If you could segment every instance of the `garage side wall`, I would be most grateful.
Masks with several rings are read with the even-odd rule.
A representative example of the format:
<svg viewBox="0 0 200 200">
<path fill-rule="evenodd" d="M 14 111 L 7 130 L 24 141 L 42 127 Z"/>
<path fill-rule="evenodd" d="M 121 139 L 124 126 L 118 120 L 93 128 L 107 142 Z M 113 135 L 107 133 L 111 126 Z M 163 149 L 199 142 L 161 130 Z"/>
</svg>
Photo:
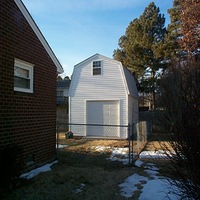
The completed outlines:
<svg viewBox="0 0 200 200">
<path fill-rule="evenodd" d="M 139 114 L 138 103 L 138 99 L 134 97 L 130 96 L 128 98 L 128 123 L 132 124 L 132 123 L 136 124 L 139 120 L 139 116 L 138 118 Z"/>
</svg>

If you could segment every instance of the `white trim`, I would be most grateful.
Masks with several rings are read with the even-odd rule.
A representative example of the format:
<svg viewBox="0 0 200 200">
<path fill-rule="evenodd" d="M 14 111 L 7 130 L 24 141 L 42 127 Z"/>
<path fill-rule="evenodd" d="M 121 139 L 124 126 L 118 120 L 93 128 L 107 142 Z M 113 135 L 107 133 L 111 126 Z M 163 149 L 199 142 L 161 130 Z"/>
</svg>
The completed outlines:
<svg viewBox="0 0 200 200">
<path fill-rule="evenodd" d="M 92 75 L 95 76 L 103 75 L 103 60 L 99 59 L 95 60 L 94 59 L 91 63 L 92 67 Z M 94 62 L 100 62 L 100 67 L 95 67 L 97 70 L 97 68 L 101 70 L 100 73 L 101 74 L 94 74 Z"/>
<path fill-rule="evenodd" d="M 29 93 L 33 93 L 33 83 L 34 75 L 33 77 L 34 70 L 33 72 L 34 65 L 30 63 L 17 59 L 15 59 L 14 62 L 14 69 L 16 64 L 18 68 L 19 66 L 20 68 L 28 70 L 29 72 L 30 88 L 31 89 L 22 88 L 18 87 L 14 87 L 14 91 L 24 92 Z M 15 77 L 15 74 L 14 75 Z"/>
<path fill-rule="evenodd" d="M 71 124 L 70 126 L 71 120 L 71 98 L 69 95 L 68 100 L 68 122 L 69 124 L 68 129 L 71 130 Z"/>
<path fill-rule="evenodd" d="M 38 27 L 29 13 L 25 6 L 22 2 L 21 0 L 14 0 L 16 4 L 27 21 L 38 38 L 49 55 L 52 60 L 56 66 L 57 68 L 57 72 L 59 73 L 63 73 L 64 71 L 60 63 L 56 57 L 54 53 L 44 37 Z"/>
</svg>

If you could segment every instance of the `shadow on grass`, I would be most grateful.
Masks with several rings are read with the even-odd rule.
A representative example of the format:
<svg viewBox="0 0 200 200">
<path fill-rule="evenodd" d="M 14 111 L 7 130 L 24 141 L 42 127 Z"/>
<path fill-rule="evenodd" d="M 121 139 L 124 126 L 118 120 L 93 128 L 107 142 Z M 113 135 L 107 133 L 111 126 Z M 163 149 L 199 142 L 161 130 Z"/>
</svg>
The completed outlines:
<svg viewBox="0 0 200 200">
<path fill-rule="evenodd" d="M 59 138 L 58 140 L 58 144 L 65 144 L 71 146 L 78 147 L 85 144 L 89 142 L 90 141 L 81 138 L 79 139 L 80 138 L 71 139 Z"/>
<path fill-rule="evenodd" d="M 64 150 L 59 150 L 58 155 L 58 159 L 59 163 L 65 164 L 69 166 L 94 167 L 101 167 L 105 169 L 106 170 L 112 170 L 127 167 L 127 166 L 122 163 L 123 162 L 115 161 L 111 161 L 108 159 L 106 158 L 109 158 L 111 153 L 105 152 L 107 153 L 91 152 L 79 151 L 75 152 Z"/>
</svg>

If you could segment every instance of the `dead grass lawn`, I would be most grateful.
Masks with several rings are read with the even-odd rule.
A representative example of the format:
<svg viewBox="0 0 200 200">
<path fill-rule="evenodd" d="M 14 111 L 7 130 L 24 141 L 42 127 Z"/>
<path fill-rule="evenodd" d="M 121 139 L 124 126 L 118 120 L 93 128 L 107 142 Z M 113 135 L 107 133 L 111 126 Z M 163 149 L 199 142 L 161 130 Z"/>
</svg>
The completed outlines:
<svg viewBox="0 0 200 200">
<path fill-rule="evenodd" d="M 54 164 L 51 171 L 43 173 L 32 179 L 21 184 L 20 187 L 11 192 L 5 199 L 10 200 L 86 200 L 108 200 L 112 199 L 119 200 L 128 199 L 120 196 L 120 189 L 118 185 L 124 181 L 129 176 L 136 173 L 144 175 L 144 171 L 142 168 L 125 166 L 119 162 L 112 162 L 106 159 L 109 157 L 111 152 L 109 150 L 103 153 L 96 152 L 93 147 L 96 146 L 119 147 L 128 147 L 128 140 L 99 140 L 77 139 L 66 139 L 62 135 L 59 139 L 59 143 L 68 145 L 68 147 L 59 150 L 58 155 L 58 163 Z M 139 188 L 131 199 L 138 199 L 140 192 Z M 79 188 L 83 188 L 81 192 L 77 192 Z"/>
</svg>

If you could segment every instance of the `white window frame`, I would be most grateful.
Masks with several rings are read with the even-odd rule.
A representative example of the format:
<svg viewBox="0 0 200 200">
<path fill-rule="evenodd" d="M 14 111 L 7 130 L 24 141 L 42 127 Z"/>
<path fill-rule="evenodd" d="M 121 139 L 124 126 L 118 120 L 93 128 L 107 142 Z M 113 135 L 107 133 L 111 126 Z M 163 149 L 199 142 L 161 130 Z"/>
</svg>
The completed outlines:
<svg viewBox="0 0 200 200">
<path fill-rule="evenodd" d="M 96 60 L 92 61 L 92 75 L 95 76 L 102 75 L 102 71 L 103 61 L 101 60 Z M 94 74 L 94 68 L 102 70 L 101 71 L 101 73 L 99 74 Z M 101 66 L 99 67 L 94 67 L 94 62 L 100 62 L 101 64 Z"/>
<path fill-rule="evenodd" d="M 15 76 L 17 77 L 15 73 L 15 67 L 18 67 L 23 69 L 28 70 L 29 74 L 29 77 L 27 78 L 30 82 L 30 88 L 26 89 L 27 88 L 17 87 L 14 86 L 14 91 L 23 92 L 29 93 L 33 93 L 33 77 L 34 65 L 30 63 L 17 59 L 15 59 L 14 62 L 14 78 Z M 23 76 L 22 78 L 24 78 Z"/>
</svg>

